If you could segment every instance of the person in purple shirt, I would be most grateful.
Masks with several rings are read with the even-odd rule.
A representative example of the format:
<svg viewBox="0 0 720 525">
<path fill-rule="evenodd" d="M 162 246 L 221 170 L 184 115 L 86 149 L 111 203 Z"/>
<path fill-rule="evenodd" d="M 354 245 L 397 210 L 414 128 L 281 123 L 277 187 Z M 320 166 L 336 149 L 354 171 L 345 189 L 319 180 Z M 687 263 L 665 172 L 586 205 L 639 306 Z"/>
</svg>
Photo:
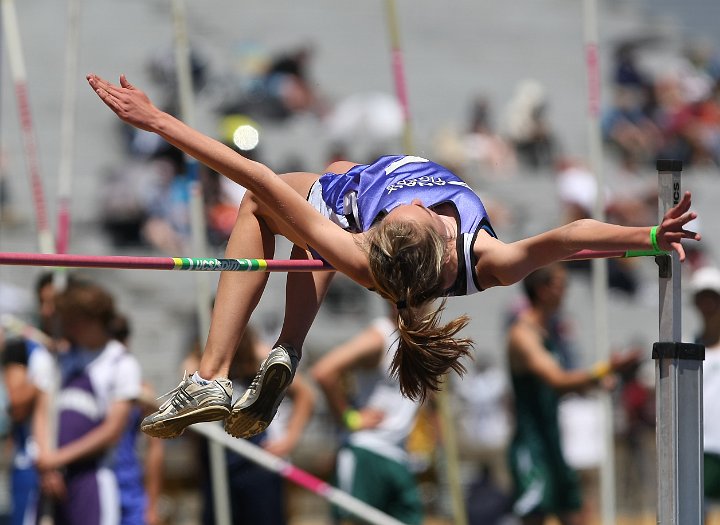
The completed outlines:
<svg viewBox="0 0 720 525">
<path fill-rule="evenodd" d="M 442 307 L 428 307 L 433 300 L 451 295 L 461 295 L 518 282 L 535 269 L 585 250 L 676 250 L 684 260 L 681 239 L 700 239 L 699 234 L 683 229 L 697 215 L 690 211 L 691 198 L 689 193 L 654 227 L 627 227 L 585 219 L 516 242 L 504 243 L 496 237 L 481 201 L 468 185 L 443 167 L 420 157 L 401 156 L 383 157 L 368 166 L 344 161 L 333 162 L 323 174 L 305 173 L 276 174 L 267 166 L 243 157 L 229 147 L 193 129 L 154 106 L 147 96 L 121 76 L 118 86 L 92 74 L 86 78 L 97 95 L 125 123 L 152 132 L 248 190 L 240 206 L 237 221 L 227 245 L 227 258 L 273 258 L 275 235 L 283 235 L 294 243 L 291 257 L 301 259 L 317 255 L 361 285 L 375 291 L 398 308 L 398 347 L 392 362 L 392 372 L 398 376 L 403 395 L 420 400 L 437 388 L 445 372 L 464 370 L 459 359 L 470 352 L 473 342 L 457 335 L 470 319 L 466 315 L 445 323 L 441 322 Z M 143 431 L 156 437 L 176 437 L 192 422 L 224 419 L 227 433 L 241 438 L 259 433 L 269 425 L 297 367 L 303 343 L 334 273 L 289 273 L 287 280 L 285 319 L 278 341 L 244 395 L 231 405 L 232 386 L 227 376 L 233 354 L 267 281 L 267 273 L 222 272 L 210 329 L 198 371 L 182 381 L 165 404 L 142 422 Z"/>
<path fill-rule="evenodd" d="M 33 417 L 33 433 L 37 447 L 35 465 L 40 475 L 40 483 L 43 499 L 38 502 L 38 511 L 44 515 L 50 515 L 56 525 L 120 525 L 120 501 L 117 480 L 112 468 L 115 447 L 126 425 L 133 402 L 140 394 L 140 368 L 137 361 L 120 342 L 112 339 L 110 324 L 115 316 L 113 297 L 102 288 L 92 283 L 73 283 L 56 296 L 55 306 L 60 322 L 60 333 L 71 344 L 67 351 L 58 354 L 59 386 L 56 392 L 49 382 L 39 385 L 41 390 Z M 52 429 L 51 398 L 56 408 L 56 436 Z M 48 381 L 53 375 L 53 370 L 41 375 Z"/>
</svg>

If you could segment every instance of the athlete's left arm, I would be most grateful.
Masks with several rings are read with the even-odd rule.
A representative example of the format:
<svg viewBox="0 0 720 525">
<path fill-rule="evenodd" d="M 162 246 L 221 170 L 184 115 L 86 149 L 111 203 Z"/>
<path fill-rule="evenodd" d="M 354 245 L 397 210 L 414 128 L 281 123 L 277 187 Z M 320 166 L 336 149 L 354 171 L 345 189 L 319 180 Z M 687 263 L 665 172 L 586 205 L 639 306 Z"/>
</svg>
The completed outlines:
<svg viewBox="0 0 720 525">
<path fill-rule="evenodd" d="M 651 227 L 629 227 L 606 223 L 590 219 L 582 219 L 529 238 L 506 244 L 481 231 L 473 248 L 478 261 L 476 270 L 480 284 L 483 288 L 502 285 L 509 285 L 519 281 L 536 269 L 556 261 L 561 261 L 582 250 L 649 250 L 653 248 L 650 235 Z M 685 253 L 681 243 L 682 239 L 701 240 L 698 233 L 683 229 L 686 224 L 697 217 L 696 213 L 690 211 L 691 197 L 689 191 L 678 204 L 667 212 L 657 229 L 656 237 L 658 246 L 663 250 L 678 252 L 681 261 L 685 260 Z"/>
</svg>

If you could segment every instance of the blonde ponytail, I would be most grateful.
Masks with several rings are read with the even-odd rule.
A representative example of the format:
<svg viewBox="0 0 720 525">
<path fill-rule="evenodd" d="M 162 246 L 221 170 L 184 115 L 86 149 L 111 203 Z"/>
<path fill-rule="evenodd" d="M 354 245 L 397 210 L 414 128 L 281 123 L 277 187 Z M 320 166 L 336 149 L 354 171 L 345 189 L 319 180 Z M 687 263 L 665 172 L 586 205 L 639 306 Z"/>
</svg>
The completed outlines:
<svg viewBox="0 0 720 525">
<path fill-rule="evenodd" d="M 467 338 L 459 338 L 455 336 L 469 323 L 469 316 L 458 317 L 445 324 L 441 324 L 441 314 L 445 305 L 445 300 L 435 311 L 428 308 L 401 308 L 398 313 L 398 348 L 392 361 L 391 372 L 399 380 L 401 393 L 410 399 L 424 401 L 430 392 L 439 390 L 444 375 L 451 371 L 462 374 L 466 371 L 460 359 L 469 355 L 473 347 L 472 341 Z"/>
<path fill-rule="evenodd" d="M 424 400 L 430 391 L 438 391 L 443 375 L 451 370 L 463 374 L 464 368 L 459 359 L 469 354 L 472 348 L 472 340 L 464 338 L 456 338 L 457 333 L 468 323 L 469 317 L 463 316 L 441 325 L 441 314 L 444 308 L 444 300 L 438 309 L 430 309 L 431 302 L 443 294 L 443 267 L 447 257 L 446 252 L 447 240 L 430 227 L 412 221 L 384 220 L 368 233 L 367 248 L 370 272 L 374 281 L 375 290 L 398 308 L 398 327 L 399 345 L 390 370 L 399 379 L 401 391 L 406 397 L 417 400 Z"/>
</svg>

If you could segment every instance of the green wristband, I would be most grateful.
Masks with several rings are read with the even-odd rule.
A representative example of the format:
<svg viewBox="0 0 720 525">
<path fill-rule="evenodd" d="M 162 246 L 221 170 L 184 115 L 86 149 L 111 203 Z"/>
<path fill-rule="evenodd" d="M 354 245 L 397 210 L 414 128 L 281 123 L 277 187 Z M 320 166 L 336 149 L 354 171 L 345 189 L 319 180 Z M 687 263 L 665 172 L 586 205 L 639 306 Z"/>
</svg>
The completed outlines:
<svg viewBox="0 0 720 525">
<path fill-rule="evenodd" d="M 352 409 L 348 409 L 343 412 L 342 417 L 343 422 L 348 430 L 355 431 L 360 429 L 362 425 L 362 417 L 359 411 Z"/>
<path fill-rule="evenodd" d="M 650 237 L 652 248 L 656 251 L 660 252 L 661 250 L 658 243 L 657 238 L 657 232 L 658 226 L 653 226 L 650 231 Z"/>
</svg>

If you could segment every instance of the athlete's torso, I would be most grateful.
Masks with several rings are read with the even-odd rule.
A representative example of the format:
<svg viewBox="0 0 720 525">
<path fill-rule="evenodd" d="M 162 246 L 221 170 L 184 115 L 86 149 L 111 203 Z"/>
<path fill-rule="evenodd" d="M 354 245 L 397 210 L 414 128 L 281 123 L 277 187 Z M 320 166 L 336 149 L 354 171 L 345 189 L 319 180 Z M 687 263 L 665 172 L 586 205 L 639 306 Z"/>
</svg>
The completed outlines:
<svg viewBox="0 0 720 525">
<path fill-rule="evenodd" d="M 356 217 L 358 231 L 366 231 L 379 219 L 399 205 L 411 203 L 414 199 L 418 199 L 427 207 L 433 207 L 446 202 L 453 204 L 457 211 L 459 220 L 459 231 L 463 233 L 473 232 L 483 220 L 488 221 L 487 213 L 481 200 L 467 184 L 447 169 L 435 163 L 419 157 L 407 156 L 385 156 L 369 165 L 358 165 L 344 174 L 337 174 L 321 177 L 324 200 L 334 208 L 337 213 Z M 355 192 L 357 200 L 357 210 L 349 209 L 347 195 Z"/>
<path fill-rule="evenodd" d="M 467 295 L 480 290 L 474 271 L 473 245 L 480 230 L 485 229 L 491 236 L 496 237 L 481 199 L 465 182 L 444 167 L 420 157 L 408 156 L 385 156 L 368 165 L 357 165 L 344 174 L 326 174 L 319 179 L 322 189 L 323 200 L 339 215 L 345 216 L 350 222 L 349 230 L 359 232 L 367 231 L 381 218 L 398 206 L 409 203 L 418 198 L 428 209 L 447 203 L 453 207 L 458 225 L 457 249 L 458 253 L 458 281 L 449 295 Z"/>
</svg>

